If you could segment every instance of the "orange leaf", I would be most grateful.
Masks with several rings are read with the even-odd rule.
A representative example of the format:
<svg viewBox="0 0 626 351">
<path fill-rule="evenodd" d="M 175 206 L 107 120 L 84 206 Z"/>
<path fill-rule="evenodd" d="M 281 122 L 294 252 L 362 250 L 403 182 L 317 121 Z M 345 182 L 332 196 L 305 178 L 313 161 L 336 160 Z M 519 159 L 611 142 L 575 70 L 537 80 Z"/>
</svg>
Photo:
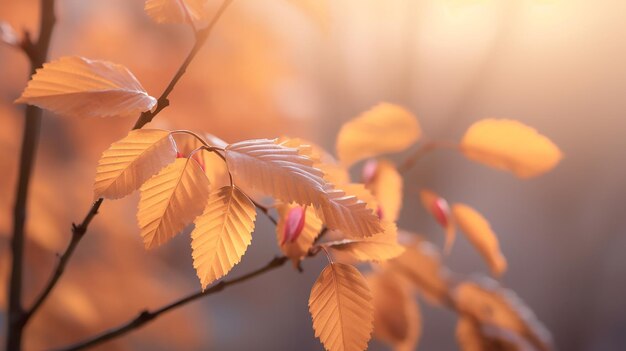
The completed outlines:
<svg viewBox="0 0 626 351">
<path fill-rule="evenodd" d="M 141 194 L 137 216 L 143 239 L 146 248 L 154 248 L 166 242 L 177 234 L 197 216 L 203 212 L 209 193 L 209 182 L 201 169 L 193 159 L 179 158 L 172 163 L 142 185 L 140 190 Z"/>
<path fill-rule="evenodd" d="M 534 129 L 514 120 L 498 119 L 486 119 L 474 123 L 466 132 L 461 142 L 461 150 L 468 158 L 492 167 L 498 169 L 511 171 L 521 178 L 528 178 L 540 175 L 550 170 L 556 166 L 562 157 L 561 151 L 551 140 L 540 134 Z"/>
<path fill-rule="evenodd" d="M 403 151 L 417 141 L 421 134 L 419 123 L 414 115 L 400 106 L 386 103 L 382 103 L 365 112 L 359 116 L 345 123 L 338 134 L 336 145 L 339 158 L 346 167 L 351 165 L 360 160 L 382 154 Z"/>
<path fill-rule="evenodd" d="M 326 350 L 331 351 L 360 351 L 366 349 L 373 327 L 373 314 L 372 297 L 366 280 L 357 269 L 350 265 L 338 263 L 330 263 L 322 272 L 312 288 L 309 300 L 309 308 L 313 321 L 313 327 L 316 337 L 320 338 Z"/>
<path fill-rule="evenodd" d="M 113 199 L 124 197 L 140 187 L 144 182 L 168 164 L 174 161 L 175 152 L 173 143 L 169 131 L 141 129 L 132 131 L 124 138 L 112 144 L 109 149 L 104 151 L 98 163 L 95 180 L 94 189 L 95 197 L 102 197 Z"/>
<path fill-rule="evenodd" d="M 207 0 L 146 0 L 144 7 L 147 14 L 157 23 L 185 23 L 189 20 L 198 20 L 205 19 L 207 15 Z"/>
<path fill-rule="evenodd" d="M 370 179 L 364 179 L 366 186 L 372 193 L 381 206 L 382 211 L 382 219 L 394 222 L 398 219 L 402 205 L 403 193 L 403 181 L 402 177 L 397 170 L 394 164 L 387 160 L 382 159 L 373 161 L 375 164 L 368 162 L 366 165 L 373 169 L 372 173 L 368 178 Z M 364 167 L 364 172 L 366 171 Z"/>
<path fill-rule="evenodd" d="M 156 99 L 148 94 L 130 71 L 124 66 L 105 61 L 90 60 L 82 57 L 63 57 L 58 60 L 46 63 L 32 77 L 23 93 L 15 102 L 20 103 L 26 103 L 50 110 L 61 115 L 84 117 L 128 116 L 149 110 L 157 103 Z"/>
<path fill-rule="evenodd" d="M 459 226 L 461 230 L 472 244 L 479 252 L 487 262 L 493 275 L 498 276 L 505 272 L 507 267 L 507 263 L 505 258 L 500 251 L 498 240 L 496 235 L 492 230 L 487 220 L 478 212 L 469 206 L 462 204 L 454 204 L 452 210 L 455 221 Z"/>
<path fill-rule="evenodd" d="M 347 239 L 325 243 L 324 245 L 330 249 L 339 251 L 358 261 L 376 261 L 378 262 L 388 260 L 399 256 L 404 252 L 404 248 L 397 241 L 397 228 L 394 222 L 383 222 L 384 232 L 368 237 L 356 239 Z"/>
</svg>

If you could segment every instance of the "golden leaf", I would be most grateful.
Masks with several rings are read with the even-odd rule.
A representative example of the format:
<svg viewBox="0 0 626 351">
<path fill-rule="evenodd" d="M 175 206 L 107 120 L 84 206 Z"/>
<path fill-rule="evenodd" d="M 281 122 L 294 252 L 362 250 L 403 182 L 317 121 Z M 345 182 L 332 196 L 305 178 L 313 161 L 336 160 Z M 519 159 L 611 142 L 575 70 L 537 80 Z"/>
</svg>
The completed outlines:
<svg viewBox="0 0 626 351">
<path fill-rule="evenodd" d="M 440 255 L 436 248 L 428 242 L 422 239 L 413 239 L 411 243 L 405 245 L 405 250 L 403 254 L 397 258 L 389 261 L 389 269 L 400 274 L 408 279 L 428 301 L 434 304 L 445 305 L 449 304 L 449 273 L 442 264 Z M 413 233 L 406 236 L 416 237 Z"/>
<path fill-rule="evenodd" d="M 473 282 L 465 282 L 456 287 L 453 294 L 456 306 L 460 313 L 471 318 L 477 323 L 479 323 L 478 327 L 490 326 L 497 329 L 491 330 L 491 337 L 511 343 L 516 335 L 532 345 L 534 349 L 545 351 L 552 350 L 552 341 L 547 329 L 540 323 L 532 311 L 511 291 L 500 288 L 497 283 L 487 280 L 481 283 Z M 482 330 L 481 333 L 490 332 L 487 330 Z M 466 325 L 465 331 L 471 327 Z"/>
<path fill-rule="evenodd" d="M 462 204 L 454 204 L 452 210 L 455 222 L 458 224 L 461 230 L 472 244 L 479 252 L 487 262 L 493 275 L 499 276 L 506 271 L 507 263 L 505 258 L 500 251 L 498 240 L 496 235 L 492 230 L 487 220 L 478 212 L 469 206 Z"/>
<path fill-rule="evenodd" d="M 397 351 L 411 351 L 416 349 L 421 333 L 421 316 L 419 306 L 403 280 L 397 279 L 393 274 L 387 274 L 383 271 L 382 273 L 373 275 L 369 277 L 368 282 L 373 295 L 374 317 L 374 337 L 389 344 Z"/>
<path fill-rule="evenodd" d="M 195 229 L 191 232 L 192 242 L 192 251 L 193 263 L 203 289 L 214 281 L 226 275 L 241 259 L 251 242 L 256 216 L 255 206 L 244 193 L 234 186 L 226 186 L 210 194 L 208 203 L 202 214 L 195 221 Z"/>
<path fill-rule="evenodd" d="M 233 175 L 235 183 L 247 193 L 248 189 L 255 190 L 274 197 L 287 203 L 295 202 L 301 205 L 308 205 L 313 204 L 316 208 L 320 217 L 329 228 L 340 230 L 349 235 L 358 236 L 369 236 L 382 231 L 379 221 L 373 212 L 367 208 L 365 203 L 354 196 L 347 195 L 344 191 L 334 188 L 323 179 L 323 173 L 318 169 L 314 167 L 314 160 L 298 147 L 289 147 L 282 144 L 277 140 L 259 139 L 240 142 L 229 145 L 225 150 L 225 156 L 230 170 Z"/>
<path fill-rule="evenodd" d="M 46 63 L 32 77 L 23 93 L 15 102 L 20 103 L 26 103 L 50 110 L 61 115 L 84 117 L 94 117 L 127 116 L 149 110 L 157 103 L 156 99 L 148 94 L 134 76 L 126 67 L 106 61 L 91 60 L 81 57 L 63 57 L 58 60 Z"/>
<path fill-rule="evenodd" d="M 370 339 L 373 326 L 373 314 L 372 297 L 366 280 L 357 269 L 350 265 L 338 263 L 330 263 L 322 272 L 312 288 L 309 300 L 309 310 L 312 316 L 314 333 L 322 342 L 327 351 L 352 351 L 365 350 Z"/>
<path fill-rule="evenodd" d="M 200 20 L 205 18 L 207 14 L 207 0 L 146 0 L 144 7 L 144 9 L 149 16 L 157 23 L 185 23 L 189 20 Z"/>
<path fill-rule="evenodd" d="M 336 144 L 338 157 L 346 167 L 351 165 L 360 160 L 382 154 L 403 151 L 417 141 L 421 134 L 420 126 L 415 116 L 405 109 L 397 105 L 382 103 L 347 122 L 343 125 L 338 135 Z"/>
<path fill-rule="evenodd" d="M 455 224 L 451 215 L 451 211 L 447 200 L 441 197 L 435 192 L 425 189 L 419 192 L 422 205 L 437 222 L 445 229 L 446 235 L 444 247 L 444 252 L 448 255 L 454 243 L 456 235 L 456 231 Z"/>
<path fill-rule="evenodd" d="M 397 228 L 394 222 L 383 222 L 384 232 L 368 237 L 356 239 L 347 239 L 325 243 L 324 246 L 341 252 L 358 261 L 383 261 L 397 257 L 404 252 L 404 247 L 397 242 Z"/>
<path fill-rule="evenodd" d="M 372 178 L 366 183 L 366 187 L 371 190 L 381 207 L 382 219 L 394 222 L 398 219 L 402 207 L 403 191 L 403 181 L 402 177 L 397 170 L 394 164 L 387 160 L 375 160 L 376 163 L 375 172 Z"/>
<path fill-rule="evenodd" d="M 562 157 L 562 153 L 556 145 L 546 137 L 538 133 L 535 129 L 513 120 L 499 119 L 486 119 L 474 123 L 466 132 L 461 142 L 461 151 L 470 159 L 498 169 L 511 171 L 521 178 L 528 178 L 540 175 L 550 170 L 556 166 Z"/>
<path fill-rule="evenodd" d="M 137 216 L 143 239 L 146 248 L 154 248 L 168 241 L 190 223 L 201 213 L 205 206 L 209 193 L 209 182 L 195 160 L 183 158 L 179 158 L 172 163 L 142 185 L 140 190 L 141 194 Z"/>
<path fill-rule="evenodd" d="M 282 145 L 296 148 L 300 148 L 300 151 L 310 157 L 314 162 L 314 167 L 320 169 L 324 174 L 324 179 L 333 184 L 338 185 L 342 185 L 350 182 L 350 177 L 347 169 L 340 164 L 333 156 L 320 146 L 307 140 L 300 138 L 294 138 L 282 137 L 278 140 Z M 303 145 L 307 147 L 302 148 Z"/>
<path fill-rule="evenodd" d="M 95 198 L 102 197 L 113 199 L 124 197 L 140 187 L 145 181 L 175 159 L 175 149 L 169 132 L 164 130 L 140 130 L 132 130 L 127 136 L 111 145 L 108 149 L 104 151 L 98 163 L 94 186 Z"/>
<path fill-rule="evenodd" d="M 276 227 L 277 242 L 282 252 L 296 264 L 305 256 L 307 255 L 309 250 L 312 246 L 316 238 L 322 229 L 323 223 L 315 213 L 312 208 L 307 208 L 305 211 L 305 217 L 304 226 L 301 233 L 295 241 L 291 242 L 283 242 L 284 231 L 285 227 L 286 216 L 290 209 L 298 205 L 293 203 L 288 205 L 278 205 L 277 210 L 280 216 Z"/>
</svg>

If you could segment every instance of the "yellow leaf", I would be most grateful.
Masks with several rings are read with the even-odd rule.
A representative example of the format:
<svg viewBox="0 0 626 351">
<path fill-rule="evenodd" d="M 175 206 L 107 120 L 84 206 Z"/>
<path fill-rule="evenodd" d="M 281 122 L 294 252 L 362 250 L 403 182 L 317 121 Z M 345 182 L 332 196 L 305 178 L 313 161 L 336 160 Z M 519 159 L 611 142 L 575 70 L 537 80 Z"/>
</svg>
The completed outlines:
<svg viewBox="0 0 626 351">
<path fill-rule="evenodd" d="M 207 15 L 207 0 L 146 0 L 144 7 L 147 14 L 157 23 L 184 23 L 188 22 L 188 17 L 191 21 L 205 19 Z"/>
<path fill-rule="evenodd" d="M 397 351 L 412 351 L 416 349 L 421 333 L 421 316 L 419 306 L 404 281 L 397 279 L 394 275 L 386 274 L 384 271 L 380 274 L 376 274 L 369 277 L 368 282 L 373 295 L 374 317 L 374 337 L 389 344 Z"/>
<path fill-rule="evenodd" d="M 203 289 L 214 281 L 226 275 L 241 259 L 251 242 L 256 216 L 255 206 L 237 187 L 226 186 L 210 194 L 208 203 L 202 215 L 195 219 L 195 229 L 191 232 L 192 242 L 192 251 L 193 263 Z"/>
<path fill-rule="evenodd" d="M 539 322 L 534 314 L 512 291 L 499 288 L 495 282 L 487 281 L 483 283 L 467 282 L 461 284 L 456 287 L 453 294 L 456 306 L 462 315 L 472 318 L 480 326 L 491 326 L 498 329 L 493 331 L 499 333 L 491 336 L 502 340 L 504 335 L 509 340 L 516 335 L 528 342 L 537 350 L 547 351 L 552 349 L 552 341 L 547 329 Z M 464 327 L 466 332 L 471 326 L 466 325 Z M 510 332 L 506 334 L 501 331 Z"/>
<path fill-rule="evenodd" d="M 410 243 L 405 246 L 405 250 L 403 254 L 397 258 L 389 261 L 389 269 L 400 274 L 408 279 L 428 301 L 434 304 L 445 305 L 449 305 L 449 272 L 442 266 L 440 254 L 433 245 L 426 241 L 421 239 L 415 239 Z M 415 237 L 414 233 L 409 235 Z"/>
<path fill-rule="evenodd" d="M 342 127 L 337 138 L 337 153 L 343 164 L 347 167 L 360 160 L 382 154 L 403 151 L 417 141 L 421 134 L 419 123 L 414 115 L 400 106 L 386 103 L 382 103 L 347 122 Z"/>
<path fill-rule="evenodd" d="M 324 174 L 324 179 L 335 185 L 342 185 L 350 182 L 350 177 L 347 169 L 340 164 L 338 162 L 333 156 L 320 146 L 307 140 L 300 138 L 295 138 L 281 137 L 279 140 L 280 144 L 289 147 L 300 148 L 300 151 L 310 157 L 314 162 L 314 167 L 320 169 Z"/>
<path fill-rule="evenodd" d="M 454 204 L 452 210 L 455 221 L 459 226 L 461 230 L 472 244 L 479 252 L 487 262 L 493 275 L 499 276 L 506 271 L 507 263 L 505 258 L 500 251 L 498 240 L 496 235 L 492 230 L 487 220 L 478 212 L 469 206 L 462 204 Z"/>
<path fill-rule="evenodd" d="M 338 241 L 330 242 L 323 244 L 328 248 L 339 251 L 358 261 L 383 261 L 397 257 L 403 253 L 404 249 L 402 245 L 398 244 L 397 237 L 397 228 L 394 222 L 383 222 L 384 232 L 369 237 L 357 239 L 346 239 Z"/>
<path fill-rule="evenodd" d="M 205 173 L 210 182 L 214 188 L 220 188 L 230 184 L 227 167 L 222 159 L 213 152 L 202 150 L 194 154 L 193 159 L 197 161 Z M 191 153 L 204 145 L 202 142 L 192 135 L 185 133 L 172 133 L 176 144 L 176 148 L 180 154 L 180 156 L 189 157 Z"/>
<path fill-rule="evenodd" d="M 148 94 L 130 71 L 124 66 L 105 61 L 90 60 L 82 57 L 63 57 L 57 60 L 45 64 L 33 75 L 26 88 L 16 103 L 26 103 L 50 110 L 61 115 L 84 117 L 128 116 L 149 110 L 156 104 L 157 100 Z"/>
<path fill-rule="evenodd" d="M 340 230 L 349 235 L 358 236 L 369 236 L 382 231 L 379 221 L 373 212 L 367 208 L 365 203 L 354 196 L 347 196 L 344 191 L 334 188 L 323 179 L 323 173 L 318 169 L 314 167 L 314 160 L 306 155 L 307 151 L 301 151 L 299 147 L 290 147 L 282 144 L 277 140 L 260 139 L 239 142 L 230 145 L 224 150 L 229 169 L 233 175 L 235 183 L 248 193 L 248 189 L 272 196 L 287 203 L 295 202 L 301 205 L 314 205 L 318 211 L 318 214 L 329 228 Z M 305 144 L 304 149 L 309 147 Z"/>
<path fill-rule="evenodd" d="M 209 182 L 201 169 L 193 159 L 179 158 L 172 163 L 142 185 L 140 190 L 141 194 L 137 216 L 143 239 L 146 248 L 154 248 L 166 242 L 177 234 L 197 216 L 201 213 L 205 206 L 209 193 Z"/>
<path fill-rule="evenodd" d="M 372 297 L 366 280 L 357 269 L 352 266 L 339 263 L 330 263 L 322 272 L 312 288 L 309 300 L 309 310 L 312 316 L 314 333 L 322 342 L 327 351 L 356 351 L 365 350 L 370 339 L 373 326 L 373 314 Z"/>
<path fill-rule="evenodd" d="M 466 132 L 461 142 L 461 151 L 470 159 L 498 169 L 511 171 L 521 178 L 528 178 L 540 175 L 554 168 L 562 158 L 562 153 L 554 143 L 546 137 L 538 133 L 535 129 L 513 120 L 499 119 L 486 119 L 474 123 Z"/>
<path fill-rule="evenodd" d="M 425 189 L 420 192 L 420 198 L 423 206 L 436 221 L 445 229 L 446 235 L 444 249 L 445 254 L 449 254 L 454 243 L 456 235 L 456 228 L 451 214 L 449 205 L 446 199 L 442 198 L 435 192 Z"/>
<path fill-rule="evenodd" d="M 366 187 L 371 190 L 381 207 L 382 219 L 394 222 L 398 219 L 402 205 L 403 193 L 403 181 L 402 177 L 397 170 L 394 164 L 387 160 L 375 160 L 376 164 L 373 177 L 366 182 Z"/>
<path fill-rule="evenodd" d="M 322 229 L 323 223 L 317 216 L 311 207 L 305 210 L 305 219 L 304 226 L 301 233 L 295 241 L 291 242 L 283 242 L 286 217 L 290 209 L 298 205 L 293 203 L 288 205 L 280 205 L 276 208 L 279 214 L 279 219 L 276 228 L 277 242 L 282 252 L 296 264 L 305 256 L 307 255 L 309 250 L 312 246 L 316 238 Z"/>
<path fill-rule="evenodd" d="M 109 149 L 104 151 L 97 165 L 94 188 L 95 198 L 102 197 L 113 199 L 124 197 L 140 187 L 145 181 L 175 159 L 175 149 L 169 132 L 164 130 L 145 130 L 141 129 L 132 131 L 124 138 L 112 144 Z"/>
</svg>

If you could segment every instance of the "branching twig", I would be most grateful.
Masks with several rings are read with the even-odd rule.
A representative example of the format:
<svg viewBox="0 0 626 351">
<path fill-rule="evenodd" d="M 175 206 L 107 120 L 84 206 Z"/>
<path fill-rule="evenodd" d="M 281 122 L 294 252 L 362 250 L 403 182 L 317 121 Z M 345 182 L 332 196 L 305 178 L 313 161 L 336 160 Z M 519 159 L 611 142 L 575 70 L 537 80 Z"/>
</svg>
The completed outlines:
<svg viewBox="0 0 626 351">
<path fill-rule="evenodd" d="M 137 120 L 133 129 L 139 129 L 149 122 L 161 111 L 169 105 L 168 97 L 184 74 L 186 69 L 206 40 L 219 19 L 228 6 L 234 0 L 225 0 L 220 7 L 207 27 L 195 33 L 196 37 L 196 42 L 185 60 L 181 65 L 177 72 L 161 95 L 158 99 L 157 106 L 153 111 L 147 111 L 141 114 Z M 54 271 L 49 283 L 44 289 L 38 299 L 30 310 L 22 313 L 28 319 L 33 315 L 48 296 L 62 275 L 64 270 L 65 266 L 71 257 L 76 247 L 86 232 L 89 224 L 93 218 L 98 212 L 98 210 L 104 200 L 103 198 L 99 198 L 92 206 L 89 210 L 82 224 L 78 226 L 73 226 L 72 233 L 72 238 L 68 247 L 62 255 L 56 270 Z"/>
<path fill-rule="evenodd" d="M 37 107 L 30 105 L 25 109 L 25 123 L 21 149 L 19 173 L 14 210 L 13 231 L 11 243 L 12 261 L 9 288 L 7 350 L 20 350 L 23 330 L 25 324 L 24 313 L 21 300 L 22 288 L 24 241 L 24 233 L 29 185 L 40 133 L 42 110 Z M 55 22 L 54 7 L 54 0 L 41 0 L 41 9 L 39 35 L 36 43 L 32 42 L 29 35 L 25 35 L 22 46 L 31 63 L 31 74 L 34 74 L 36 69 L 41 67 L 46 59 Z"/>
<path fill-rule="evenodd" d="M 219 292 L 229 286 L 241 283 L 282 266 L 288 259 L 285 255 L 273 259 L 264 266 L 235 279 L 229 280 L 223 280 L 202 292 L 196 292 L 166 305 L 153 311 L 146 310 L 142 312 L 135 318 L 117 327 L 108 330 L 96 336 L 66 347 L 58 349 L 57 351 L 73 351 L 80 350 L 95 346 L 110 340 L 116 338 L 141 327 L 145 324 L 153 320 L 162 314 L 203 297 Z"/>
<path fill-rule="evenodd" d="M 397 168 L 400 173 L 405 173 L 409 171 L 421 158 L 430 152 L 437 149 L 457 149 L 458 145 L 452 142 L 442 141 L 430 141 L 424 143 L 405 159 Z"/>
</svg>

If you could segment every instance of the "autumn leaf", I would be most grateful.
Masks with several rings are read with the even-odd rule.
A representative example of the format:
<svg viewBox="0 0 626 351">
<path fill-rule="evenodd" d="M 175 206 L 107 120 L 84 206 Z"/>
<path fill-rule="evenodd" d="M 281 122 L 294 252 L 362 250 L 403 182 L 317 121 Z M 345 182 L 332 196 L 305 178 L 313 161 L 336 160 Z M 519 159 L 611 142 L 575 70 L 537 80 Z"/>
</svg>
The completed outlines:
<svg viewBox="0 0 626 351">
<path fill-rule="evenodd" d="M 299 235 L 293 242 L 285 241 L 283 239 L 285 235 L 285 228 L 290 210 L 301 206 L 294 203 L 286 205 L 282 204 L 276 207 L 279 214 L 279 218 L 276 229 L 277 242 L 282 252 L 296 264 L 305 256 L 307 255 L 309 250 L 322 229 L 323 224 L 316 214 L 313 208 L 307 207 L 304 211 L 304 225 Z"/>
<path fill-rule="evenodd" d="M 192 242 L 192 254 L 194 267 L 204 289 L 214 281 L 226 275 L 241 259 L 251 242 L 256 216 L 255 206 L 244 193 L 234 186 L 226 186 L 210 194 L 208 203 L 202 214 L 195 221 L 195 229 L 191 232 Z"/>
<path fill-rule="evenodd" d="M 380 205 L 383 219 L 394 222 L 398 219 L 402 207 L 403 191 L 403 181 L 402 177 L 397 170 L 394 164 L 389 161 L 384 159 L 370 161 L 365 165 L 371 168 L 370 174 L 364 174 L 364 182 L 366 186 L 372 193 Z"/>
<path fill-rule="evenodd" d="M 368 284 L 372 292 L 373 297 L 374 315 L 374 338 L 383 341 L 392 346 L 395 351 L 412 351 L 416 349 L 421 333 L 422 326 L 420 309 L 416 301 L 406 283 L 395 276 L 382 271 L 381 273 L 371 275 L 368 280 Z"/>
<path fill-rule="evenodd" d="M 299 148 L 299 151 L 311 158 L 314 162 L 314 167 L 320 169 L 324 175 L 324 179 L 333 184 L 338 185 L 342 185 L 350 182 L 350 176 L 347 169 L 340 164 L 335 158 L 334 156 L 318 145 L 308 140 L 297 138 L 282 137 L 278 139 L 280 144 L 289 147 Z M 307 147 L 303 147 L 304 144 Z"/>
<path fill-rule="evenodd" d="M 382 103 L 365 112 L 359 116 L 345 123 L 342 127 L 338 135 L 336 144 L 338 156 L 342 163 L 347 167 L 360 160 L 382 154 L 403 151 L 417 141 L 421 134 L 420 126 L 415 116 L 405 109 L 397 105 Z"/>
<path fill-rule="evenodd" d="M 458 320 L 455 334 L 461 351 L 539 351 L 532 344 L 519 335 L 511 331 L 491 325 L 481 323 L 473 318 L 465 316 L 460 316 Z"/>
<path fill-rule="evenodd" d="M 358 261 L 383 261 L 397 257 L 404 252 L 404 247 L 397 242 L 397 228 L 395 223 L 383 221 L 384 232 L 369 237 L 354 239 L 346 239 L 325 243 L 324 246 L 330 249 L 339 251 Z"/>
<path fill-rule="evenodd" d="M 497 169 L 506 170 L 512 172 L 521 178 L 528 178 L 540 175 L 554 168 L 562 158 L 562 153 L 554 143 L 546 137 L 540 134 L 536 130 L 517 121 L 504 119 L 486 119 L 474 123 L 467 131 L 462 139 L 460 146 L 463 153 L 470 159 Z"/>
<path fill-rule="evenodd" d="M 189 20 L 198 20 L 206 18 L 207 12 L 206 5 L 207 7 L 208 1 L 206 0 L 146 0 L 144 8 L 147 14 L 157 23 L 185 23 Z"/>
<path fill-rule="evenodd" d="M 124 197 L 140 187 L 145 181 L 175 159 L 175 151 L 172 138 L 169 131 L 161 130 L 141 130 L 133 130 L 124 138 L 112 144 L 102 155 L 97 165 L 94 189 L 95 198 L 102 197 L 113 199 Z"/>
<path fill-rule="evenodd" d="M 441 264 L 441 256 L 435 247 L 430 243 L 420 238 L 413 234 L 401 233 L 412 238 L 411 242 L 406 244 L 404 253 L 400 256 L 388 262 L 389 269 L 407 278 L 429 302 L 438 305 L 448 305 L 450 300 L 449 293 L 450 286 L 449 279 L 449 271 Z"/>
<path fill-rule="evenodd" d="M 106 61 L 91 60 L 81 57 L 63 57 L 57 60 L 45 64 L 32 77 L 23 93 L 15 102 L 20 103 L 26 103 L 50 110 L 61 115 L 83 117 L 96 117 L 127 116 L 149 110 L 157 103 L 156 99 L 148 94 L 130 71 L 124 66 Z"/>
<path fill-rule="evenodd" d="M 506 271 L 507 265 L 506 259 L 501 252 L 496 234 L 493 232 L 487 220 L 478 212 L 474 209 L 464 204 L 454 204 L 452 210 L 455 222 L 458 224 L 461 230 L 472 244 L 479 252 L 487 262 L 493 275 L 499 276 Z"/>
<path fill-rule="evenodd" d="M 137 216 L 143 239 L 146 248 L 154 248 L 168 241 L 190 223 L 201 213 L 205 206 L 209 193 L 209 181 L 195 161 L 187 158 L 179 158 L 172 163 L 142 185 L 140 189 L 141 194 Z"/>
<path fill-rule="evenodd" d="M 366 349 L 373 327 L 373 314 L 372 297 L 366 280 L 357 269 L 350 265 L 338 263 L 330 263 L 322 272 L 312 288 L 309 300 L 309 310 L 312 316 L 315 334 L 322 342 L 327 351 L 358 351 Z"/>
<path fill-rule="evenodd" d="M 350 196 L 340 189 L 335 189 L 323 179 L 323 173 L 318 169 L 314 167 L 314 160 L 300 152 L 299 148 L 285 146 L 277 140 L 260 139 L 240 142 L 229 145 L 225 150 L 225 157 L 236 184 L 246 192 L 250 189 L 272 196 L 286 203 L 296 202 L 301 205 L 314 205 L 325 224 L 331 229 L 341 230 L 348 235 L 357 236 L 369 236 L 382 231 L 379 221 L 373 212 L 367 208 L 365 203 L 354 196 Z"/>
<path fill-rule="evenodd" d="M 440 196 L 434 192 L 427 189 L 420 190 L 420 197 L 422 205 L 435 220 L 444 228 L 446 235 L 444 247 L 444 252 L 448 255 L 454 243 L 456 235 L 456 230 L 449 205 L 446 199 Z"/>
<path fill-rule="evenodd" d="M 491 338 L 498 337 L 501 341 L 507 339 L 511 342 L 513 336 L 517 335 L 532 345 L 534 349 L 545 351 L 552 350 L 552 340 L 547 330 L 536 317 L 533 313 L 512 291 L 500 288 L 494 281 L 486 280 L 482 282 L 464 282 L 455 288 L 453 294 L 456 306 L 462 315 L 472 318 L 481 328 L 488 327 L 496 328 L 491 330 Z M 472 326 L 465 325 L 466 331 Z M 489 332 L 483 329 L 480 333 Z"/>
</svg>

